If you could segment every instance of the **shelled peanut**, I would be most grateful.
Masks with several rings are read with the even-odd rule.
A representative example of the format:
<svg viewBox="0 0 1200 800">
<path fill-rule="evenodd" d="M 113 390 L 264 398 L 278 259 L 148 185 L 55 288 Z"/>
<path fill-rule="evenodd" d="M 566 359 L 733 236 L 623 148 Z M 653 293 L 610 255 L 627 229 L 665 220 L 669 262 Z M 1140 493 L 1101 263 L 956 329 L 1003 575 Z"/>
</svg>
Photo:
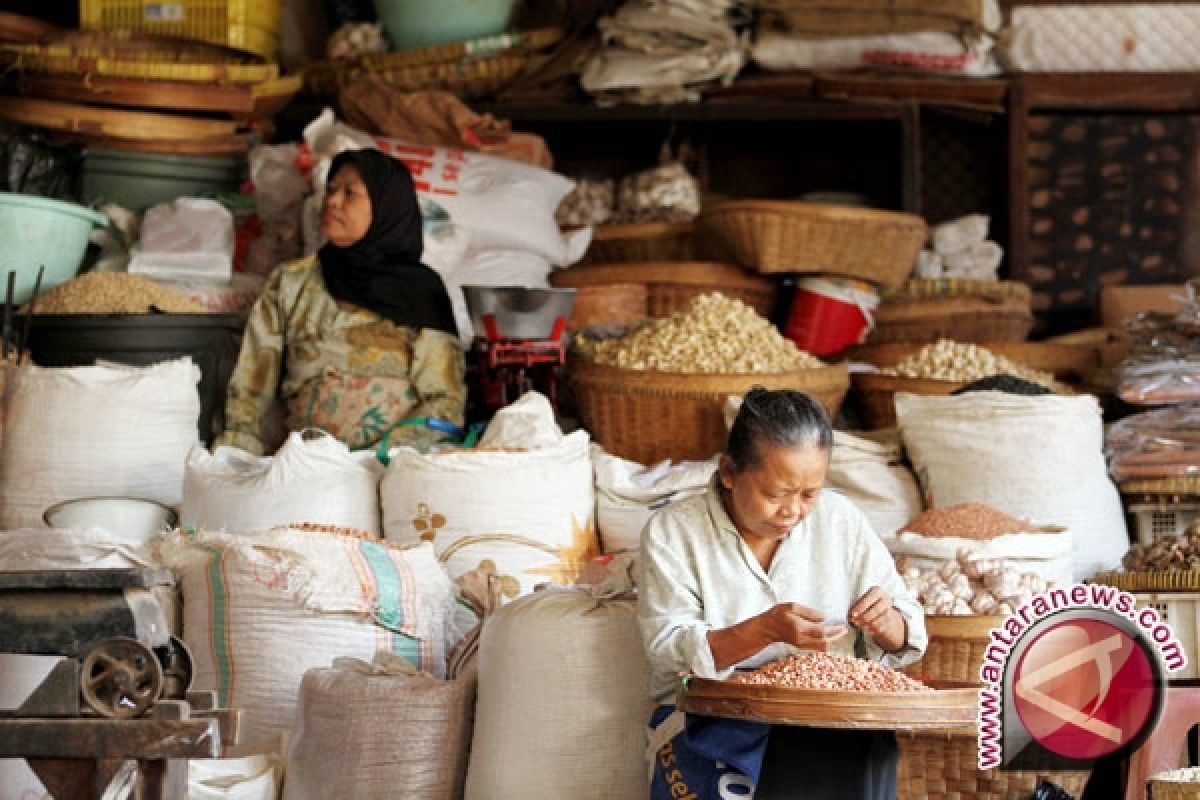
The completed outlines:
<svg viewBox="0 0 1200 800">
<path fill-rule="evenodd" d="M 589 353 L 596 363 L 629 369 L 687 373 L 774 373 L 815 368 L 825 366 L 819 359 L 800 350 L 767 320 L 741 301 L 714 292 L 694 297 L 687 311 L 656 320 L 624 336 L 581 347 L 581 353 Z"/>
<path fill-rule="evenodd" d="M 1007 374 L 1051 388 L 1059 387 L 1053 375 L 1018 364 L 1007 358 L 977 345 L 957 342 L 947 339 L 941 339 L 902 359 L 897 365 L 881 369 L 882 374 L 900 377 L 961 382 L 968 382 L 999 374 Z"/>
<path fill-rule="evenodd" d="M 1022 573 L 1002 560 L 980 558 L 974 551 L 965 549 L 958 552 L 956 560 L 947 562 L 939 569 L 920 569 L 904 557 L 897 560 L 897 567 L 907 587 L 916 595 L 926 614 L 941 615 L 1009 615 L 1016 609 L 1047 589 L 1050 584 L 1044 577 L 1034 573 Z"/>
<path fill-rule="evenodd" d="M 744 684 L 777 686 L 791 688 L 842 691 L 887 692 L 914 692 L 933 691 L 931 688 L 903 674 L 877 663 L 845 655 L 815 652 L 806 652 L 772 662 L 753 672 L 734 676 L 730 681 Z"/>
<path fill-rule="evenodd" d="M 1139 543 L 1134 544 L 1121 560 L 1125 570 L 1132 572 L 1185 571 L 1200 570 L 1200 529 L 1194 523 L 1181 535 L 1158 536 L 1149 546 Z"/>
</svg>

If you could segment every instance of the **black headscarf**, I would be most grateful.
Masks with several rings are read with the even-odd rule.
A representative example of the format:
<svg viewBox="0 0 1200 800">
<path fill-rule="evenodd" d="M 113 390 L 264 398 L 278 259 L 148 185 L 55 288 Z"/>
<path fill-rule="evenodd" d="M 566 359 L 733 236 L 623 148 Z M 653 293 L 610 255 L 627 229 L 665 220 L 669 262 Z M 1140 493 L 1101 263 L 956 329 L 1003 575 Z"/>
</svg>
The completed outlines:
<svg viewBox="0 0 1200 800">
<path fill-rule="evenodd" d="M 327 242 L 318 252 L 324 281 L 329 292 L 335 299 L 368 309 L 400 325 L 416 328 L 432 328 L 458 335 L 449 297 L 440 276 L 420 261 L 423 251 L 422 220 L 412 176 L 402 162 L 373 149 L 342 152 L 333 159 L 328 175 L 330 179 L 345 165 L 355 166 L 365 185 L 371 202 L 372 219 L 366 234 L 358 242 L 343 248 Z"/>
</svg>

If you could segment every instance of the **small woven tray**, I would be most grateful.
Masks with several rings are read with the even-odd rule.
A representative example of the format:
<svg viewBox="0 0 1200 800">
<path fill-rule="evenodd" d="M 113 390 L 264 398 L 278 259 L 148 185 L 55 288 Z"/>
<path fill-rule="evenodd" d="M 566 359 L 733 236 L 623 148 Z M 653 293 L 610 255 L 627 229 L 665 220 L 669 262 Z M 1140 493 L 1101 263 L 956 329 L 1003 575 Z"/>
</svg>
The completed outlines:
<svg viewBox="0 0 1200 800">
<path fill-rule="evenodd" d="M 1200 572 L 1194 571 L 1146 572 L 1114 572 L 1097 573 L 1091 578 L 1091 582 L 1105 585 L 1132 592 L 1191 592 L 1200 591 Z"/>
<path fill-rule="evenodd" d="M 363 65 L 342 65 L 325 62 L 311 65 L 304 69 L 304 84 L 307 92 L 319 95 L 331 95 L 358 78 L 368 76 L 376 77 L 391 87 L 406 91 L 443 90 L 470 99 L 491 95 L 510 84 L 525 67 L 526 54 L 506 54 L 460 61 L 387 68 L 376 68 Z"/>
<path fill-rule="evenodd" d="M 843 729 L 910 731 L 974 731 L 978 712 L 978 690 L 956 684 L 934 684 L 943 687 L 934 692 L 866 692 L 815 690 L 736 683 L 729 681 L 690 677 L 685 679 L 679 695 L 678 708 L 688 713 L 780 724 Z"/>
</svg>

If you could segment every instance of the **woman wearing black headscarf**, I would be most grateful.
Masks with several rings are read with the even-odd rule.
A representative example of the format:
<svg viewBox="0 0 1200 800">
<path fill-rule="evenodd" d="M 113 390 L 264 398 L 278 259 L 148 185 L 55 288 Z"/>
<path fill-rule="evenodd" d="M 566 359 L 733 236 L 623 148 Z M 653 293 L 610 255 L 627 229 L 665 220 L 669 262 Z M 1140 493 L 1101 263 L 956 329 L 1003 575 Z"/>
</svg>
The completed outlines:
<svg viewBox="0 0 1200 800">
<path fill-rule="evenodd" d="M 249 318 L 239 360 L 228 387 L 225 432 L 218 442 L 260 454 L 275 442 L 265 442 L 264 422 L 277 396 L 284 400 L 287 429 L 322 428 L 356 449 L 374 446 L 383 438 L 424 449 L 445 434 L 412 422 L 433 417 L 462 425 L 466 397 L 464 357 L 446 290 L 439 276 L 422 262 L 422 221 L 412 178 L 404 164 L 374 149 L 343 152 L 332 161 L 321 216 L 321 229 L 328 242 L 315 256 L 282 265 L 273 272 Z"/>
</svg>

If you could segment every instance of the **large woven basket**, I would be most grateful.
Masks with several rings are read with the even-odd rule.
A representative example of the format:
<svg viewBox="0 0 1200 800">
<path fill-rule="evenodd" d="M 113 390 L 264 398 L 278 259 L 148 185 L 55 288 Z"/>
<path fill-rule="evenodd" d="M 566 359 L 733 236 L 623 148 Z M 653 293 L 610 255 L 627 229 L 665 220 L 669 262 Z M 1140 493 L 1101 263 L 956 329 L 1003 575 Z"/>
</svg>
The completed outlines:
<svg viewBox="0 0 1200 800">
<path fill-rule="evenodd" d="M 925 620 L 929 641 L 924 655 L 921 660 L 903 669 L 909 675 L 929 680 L 950 681 L 977 684 L 981 682 L 980 673 L 991 630 L 1000 626 L 1005 617 L 993 616 L 968 616 L 926 615 Z"/>
<path fill-rule="evenodd" d="M 577 286 L 571 314 L 567 322 L 568 330 L 574 331 L 595 325 L 638 322 L 648 317 L 648 286 L 634 281 L 603 284 Z M 553 286 L 560 287 L 569 285 L 551 280 Z"/>
<path fill-rule="evenodd" d="M 703 210 L 696 221 L 703 236 L 710 237 L 744 265 L 764 272 L 823 273 L 854 277 L 888 287 L 900 286 L 909 275 L 927 235 L 926 223 L 918 216 L 901 212 L 787 201 L 740 200 L 720 203 Z"/>
<path fill-rule="evenodd" d="M 978 765 L 978 733 L 972 730 L 942 733 L 897 733 L 899 756 L 897 779 L 897 800 L 963 800 L 968 797 L 983 800 L 1028 800 L 1041 780 L 1047 780 L 1059 786 L 1074 797 L 1080 797 L 1089 777 L 1089 771 L 1033 771 L 979 770 Z"/>
<path fill-rule="evenodd" d="M 754 386 L 802 390 L 821 402 L 832 418 L 837 412 L 848 388 L 847 369 L 844 363 L 819 368 L 783 373 L 751 374 L 693 374 L 632 370 L 575 359 L 569 365 L 568 376 L 582 423 L 596 441 L 610 453 L 645 465 L 664 460 L 703 460 L 722 450 L 727 437 L 723 411 L 728 395 L 742 395 Z"/>
<path fill-rule="evenodd" d="M 643 223 L 600 225 L 594 228 L 591 242 L 582 263 L 593 264 L 620 262 L 687 261 L 696 258 L 697 250 L 693 224 L 689 222 L 675 223 Z"/>
<path fill-rule="evenodd" d="M 868 343 L 875 344 L 903 342 L 929 342 L 944 338 L 976 343 L 990 341 L 1019 341 L 1025 339 L 1032 328 L 1031 291 L 1027 285 L 1015 282 L 973 281 L 954 279 L 909 280 L 899 289 L 887 294 L 875 313 L 875 325 L 868 338 Z"/>
<path fill-rule="evenodd" d="M 947 395 L 967 384 L 960 382 L 909 378 L 870 373 L 855 373 L 852 377 L 852 383 L 864 424 L 870 429 L 883 429 L 896 427 L 897 422 L 893 398 L 897 392 L 906 392 L 923 395 Z"/>
<path fill-rule="evenodd" d="M 1200 781 L 1192 780 L 1173 780 L 1161 779 L 1157 776 L 1151 776 L 1150 780 L 1146 783 L 1149 800 L 1200 800 Z"/>
<path fill-rule="evenodd" d="M 714 262 L 688 261 L 661 261 L 657 262 L 632 262 L 612 264 L 590 264 L 553 272 L 550 277 L 551 285 L 580 288 L 628 281 L 645 283 L 648 290 L 648 314 L 653 317 L 665 317 L 677 311 L 686 311 L 693 297 L 715 291 L 744 302 L 764 317 L 769 317 L 774 309 L 777 289 L 773 280 L 736 266 Z"/>
</svg>

